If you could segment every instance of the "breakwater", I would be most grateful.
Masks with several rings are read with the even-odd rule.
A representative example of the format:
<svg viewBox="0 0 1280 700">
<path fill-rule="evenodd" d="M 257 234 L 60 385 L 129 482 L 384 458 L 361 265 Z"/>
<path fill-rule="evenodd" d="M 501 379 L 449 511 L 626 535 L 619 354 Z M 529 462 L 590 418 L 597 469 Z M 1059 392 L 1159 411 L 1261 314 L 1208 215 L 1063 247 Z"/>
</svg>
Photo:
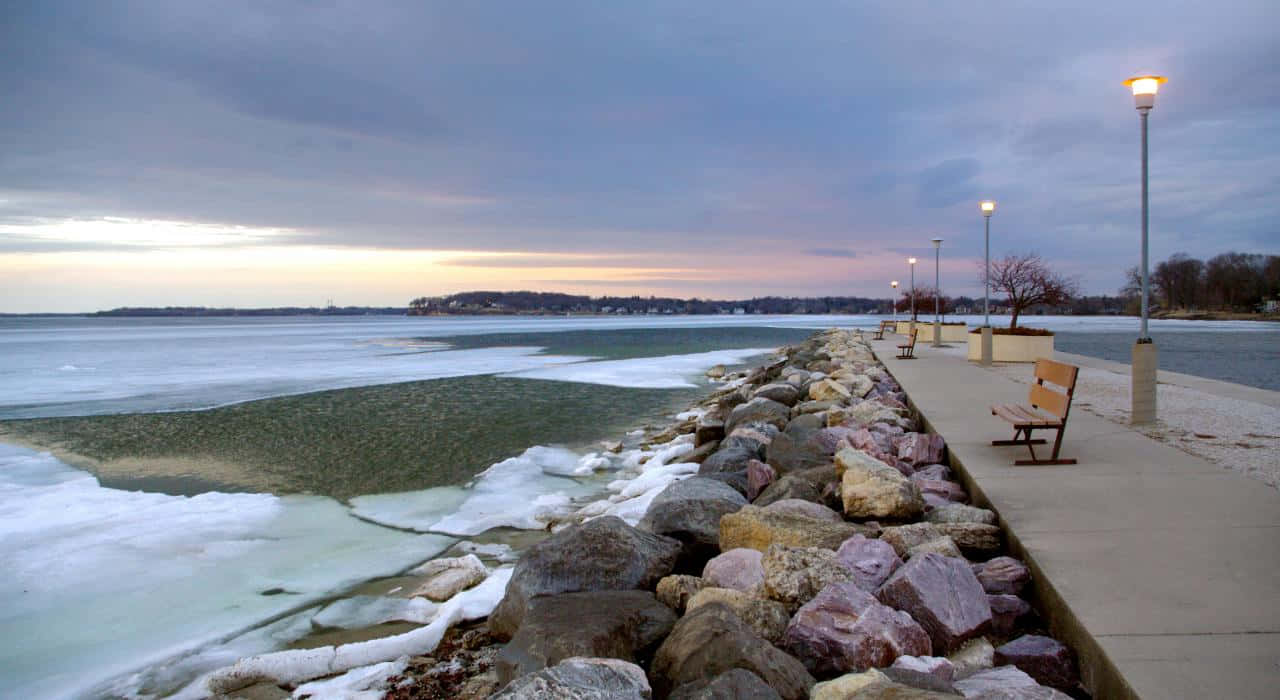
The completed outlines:
<svg viewBox="0 0 1280 700">
<path fill-rule="evenodd" d="M 401 619 L 426 625 L 394 637 L 251 657 L 202 677 L 187 693 L 231 691 L 248 686 L 282 686 L 315 693 L 339 687 L 354 691 L 392 689 L 390 697 L 431 697 L 437 692 L 457 697 L 569 697 L 586 688 L 605 689 L 608 697 L 712 697 L 716 693 L 790 698 L 811 697 L 945 696 L 1054 697 L 1081 693 L 1070 650 L 1046 636 L 1029 604 L 1019 596 L 1031 574 L 1021 562 L 1005 556 L 994 513 L 973 506 L 945 463 L 946 446 L 938 436 L 922 432 L 905 396 L 857 333 L 829 331 L 782 350 L 774 363 L 722 378 L 723 386 L 666 428 L 637 436 L 583 460 L 575 469 L 618 469 L 607 499 L 551 505 L 539 515 L 554 534 L 526 548 L 513 568 L 503 564 L 501 550 L 480 550 L 427 563 L 404 578 L 409 592 L 350 604 L 380 609 L 379 619 Z M 315 677 L 338 677 L 306 687 Z"/>
</svg>

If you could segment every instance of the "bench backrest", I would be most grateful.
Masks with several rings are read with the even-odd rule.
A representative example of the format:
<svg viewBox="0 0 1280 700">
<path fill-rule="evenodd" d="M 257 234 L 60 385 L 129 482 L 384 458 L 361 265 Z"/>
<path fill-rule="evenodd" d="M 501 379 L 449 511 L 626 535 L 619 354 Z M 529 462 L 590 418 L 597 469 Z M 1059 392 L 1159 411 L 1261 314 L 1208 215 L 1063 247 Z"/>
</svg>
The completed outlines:
<svg viewBox="0 0 1280 700">
<path fill-rule="evenodd" d="M 909 344 L 913 346 L 915 344 L 917 336 L 919 329 L 917 328 L 911 328 L 909 336 Z"/>
<path fill-rule="evenodd" d="M 1079 370 L 1076 366 L 1041 358 L 1036 360 L 1034 376 L 1037 382 L 1031 386 L 1029 399 L 1032 406 L 1046 411 L 1064 420 L 1068 414 Z M 1062 387 L 1065 393 L 1053 389 L 1045 385 L 1045 382 Z"/>
</svg>

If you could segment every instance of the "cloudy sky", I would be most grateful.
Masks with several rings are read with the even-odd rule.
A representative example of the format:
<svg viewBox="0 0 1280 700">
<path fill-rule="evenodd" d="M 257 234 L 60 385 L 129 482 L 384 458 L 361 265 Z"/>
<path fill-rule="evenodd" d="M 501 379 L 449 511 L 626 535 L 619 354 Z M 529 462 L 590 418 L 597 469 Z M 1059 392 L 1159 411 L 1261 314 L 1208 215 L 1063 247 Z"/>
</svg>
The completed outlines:
<svg viewBox="0 0 1280 700">
<path fill-rule="evenodd" d="M 887 297 L 890 279 L 907 280 L 907 255 L 927 258 L 916 278 L 933 278 L 931 237 L 941 236 L 944 292 L 976 294 L 983 233 L 977 200 L 993 197 L 992 255 L 1035 250 L 1091 293 L 1114 293 L 1139 255 L 1139 119 L 1122 79 L 1145 71 L 1169 75 L 1151 117 L 1152 259 L 1183 251 L 1202 258 L 1226 251 L 1280 253 L 1280 41 L 1280 4 L 1274 0 L 1191 2 L 686 2 L 75 2 L 37 1 L 0 4 L 0 311 L 77 311 L 128 305 L 406 304 L 411 297 L 482 288 L 717 297 L 848 294 Z"/>
</svg>

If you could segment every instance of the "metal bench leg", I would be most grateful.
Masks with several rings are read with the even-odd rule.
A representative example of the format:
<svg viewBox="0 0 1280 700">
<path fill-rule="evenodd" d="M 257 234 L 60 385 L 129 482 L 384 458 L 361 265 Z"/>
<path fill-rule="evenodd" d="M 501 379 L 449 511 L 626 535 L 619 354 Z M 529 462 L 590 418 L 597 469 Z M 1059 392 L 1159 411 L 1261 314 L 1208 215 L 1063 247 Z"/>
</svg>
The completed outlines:
<svg viewBox="0 0 1280 700">
<path fill-rule="evenodd" d="M 1032 465 L 1072 465 L 1077 464 L 1077 460 L 1073 458 L 1062 459 L 1058 458 L 1061 443 L 1064 429 L 1059 427 L 1055 441 L 1052 454 L 1049 459 L 1040 459 L 1036 458 L 1033 448 L 1028 443 L 1029 451 L 1031 449 L 1032 459 L 1028 460 L 1015 460 L 1014 464 L 1019 466 Z M 1037 440 L 1035 444 L 1044 444 L 1045 440 Z"/>
</svg>

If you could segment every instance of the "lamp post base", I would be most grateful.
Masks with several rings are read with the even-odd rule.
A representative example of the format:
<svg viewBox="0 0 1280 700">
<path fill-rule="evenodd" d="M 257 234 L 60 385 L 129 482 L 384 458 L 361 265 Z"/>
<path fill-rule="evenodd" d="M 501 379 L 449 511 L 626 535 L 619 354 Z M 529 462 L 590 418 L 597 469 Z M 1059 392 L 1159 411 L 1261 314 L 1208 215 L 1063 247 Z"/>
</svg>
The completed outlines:
<svg viewBox="0 0 1280 700">
<path fill-rule="evenodd" d="M 1155 343 L 1149 342 L 1136 342 L 1132 351 L 1131 376 L 1131 425 L 1143 425 L 1155 423 L 1157 414 L 1157 379 L 1158 355 Z"/>
<path fill-rule="evenodd" d="M 933 325 L 933 332 L 932 347 L 941 347 L 942 344 L 941 339 L 941 324 L 936 321 Z"/>
<path fill-rule="evenodd" d="M 993 348 L 993 332 L 991 326 L 985 326 L 981 328 L 980 355 L 980 366 L 988 367 L 992 366 Z"/>
</svg>

